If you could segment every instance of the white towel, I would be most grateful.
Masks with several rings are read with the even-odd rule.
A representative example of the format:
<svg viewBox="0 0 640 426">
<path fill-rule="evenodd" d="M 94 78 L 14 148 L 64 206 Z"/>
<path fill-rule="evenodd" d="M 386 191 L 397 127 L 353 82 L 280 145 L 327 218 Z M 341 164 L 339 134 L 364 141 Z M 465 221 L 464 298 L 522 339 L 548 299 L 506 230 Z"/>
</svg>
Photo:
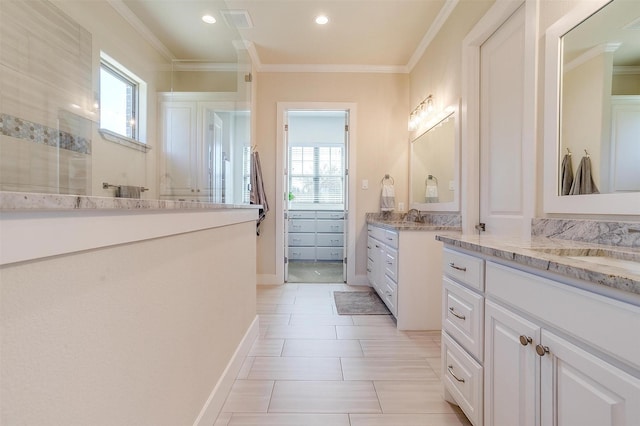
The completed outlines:
<svg viewBox="0 0 640 426">
<path fill-rule="evenodd" d="M 438 188 L 436 185 L 428 185 L 426 186 L 425 195 L 425 201 L 428 203 L 434 203 L 439 201 Z"/>
<path fill-rule="evenodd" d="M 395 206 L 395 192 L 393 184 L 388 183 L 384 183 L 382 186 L 381 196 L 380 203 L 380 210 L 384 212 L 385 211 L 393 211 Z"/>
</svg>

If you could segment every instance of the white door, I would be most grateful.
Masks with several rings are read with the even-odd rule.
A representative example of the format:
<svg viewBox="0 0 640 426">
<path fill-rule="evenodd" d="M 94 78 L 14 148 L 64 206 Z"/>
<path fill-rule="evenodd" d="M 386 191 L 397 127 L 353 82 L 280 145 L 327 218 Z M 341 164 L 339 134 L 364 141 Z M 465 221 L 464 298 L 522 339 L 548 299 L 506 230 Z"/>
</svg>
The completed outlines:
<svg viewBox="0 0 640 426">
<path fill-rule="evenodd" d="M 495 426 L 536 426 L 536 379 L 538 372 L 539 359 L 536 355 L 534 346 L 540 341 L 540 328 L 516 314 L 488 300 L 485 306 L 485 365 L 484 424 Z"/>
<path fill-rule="evenodd" d="M 638 425 L 640 420 L 640 379 L 629 374 L 611 365 L 553 334 L 543 329 L 541 347 L 549 351 L 541 358 L 541 388 L 542 426 L 627 426 Z M 612 328 L 612 332 L 618 332 Z"/>
<path fill-rule="evenodd" d="M 348 110 L 345 113 L 345 119 L 344 126 L 345 130 L 344 137 L 344 153 L 343 158 L 344 164 L 343 171 L 344 169 L 343 192 L 344 195 L 343 199 L 344 211 L 343 219 L 344 217 L 343 238 L 343 280 L 346 284 L 347 270 L 347 266 L 348 258 L 347 260 L 348 244 L 348 225 L 347 227 L 349 211 L 348 204 L 349 194 L 349 172 L 348 168 L 349 160 L 349 118 L 350 114 Z M 351 261 L 355 261 L 355 259 L 351 259 Z"/>
<path fill-rule="evenodd" d="M 480 177 L 479 181 L 480 201 L 480 221 L 487 233 L 505 235 L 520 235 L 527 219 L 524 196 L 533 196 L 524 192 L 525 185 L 531 184 L 531 188 L 535 188 L 526 173 L 528 169 L 526 162 L 534 162 L 536 158 L 523 158 L 525 136 L 523 131 L 525 104 L 525 5 L 523 5 L 480 46 Z"/>
<path fill-rule="evenodd" d="M 164 102 L 161 107 L 162 139 L 162 157 L 160 163 L 160 196 L 194 196 L 196 187 L 195 174 L 197 157 L 196 146 L 197 113 L 195 102 Z"/>
<path fill-rule="evenodd" d="M 611 130 L 611 147 L 610 152 L 611 156 L 610 173 L 611 190 L 609 191 L 605 188 L 600 188 L 601 192 L 615 192 L 640 191 L 640 185 L 640 151 L 639 147 L 640 137 L 640 96 L 612 96 Z"/>
</svg>

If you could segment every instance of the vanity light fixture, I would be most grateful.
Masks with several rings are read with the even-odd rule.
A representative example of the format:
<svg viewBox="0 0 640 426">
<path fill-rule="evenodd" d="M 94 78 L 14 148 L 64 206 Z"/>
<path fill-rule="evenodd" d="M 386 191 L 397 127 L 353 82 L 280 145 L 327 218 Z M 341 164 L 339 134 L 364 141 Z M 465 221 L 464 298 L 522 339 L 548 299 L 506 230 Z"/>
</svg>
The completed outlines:
<svg viewBox="0 0 640 426">
<path fill-rule="evenodd" d="M 329 20 L 327 16 L 323 15 L 320 15 L 315 18 L 315 22 L 320 25 L 324 25 L 328 23 Z"/>
<path fill-rule="evenodd" d="M 417 129 L 422 122 L 427 118 L 427 116 L 433 112 L 433 99 L 432 95 L 430 95 L 426 98 L 411 112 L 409 120 L 409 130 L 413 130 Z"/>
<path fill-rule="evenodd" d="M 213 24 L 217 21 L 216 20 L 213 16 L 209 15 L 203 15 L 201 19 L 202 19 L 202 21 L 208 24 Z"/>
</svg>

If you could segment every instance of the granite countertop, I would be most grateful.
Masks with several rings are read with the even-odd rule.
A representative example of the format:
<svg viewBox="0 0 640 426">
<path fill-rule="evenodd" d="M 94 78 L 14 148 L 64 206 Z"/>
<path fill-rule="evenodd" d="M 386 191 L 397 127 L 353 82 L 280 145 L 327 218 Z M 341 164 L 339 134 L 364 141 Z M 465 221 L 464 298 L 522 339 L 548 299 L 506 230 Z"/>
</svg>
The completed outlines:
<svg viewBox="0 0 640 426">
<path fill-rule="evenodd" d="M 599 264 L 586 260 L 574 259 L 568 256 L 604 256 L 613 258 L 613 263 L 617 260 L 639 262 L 640 269 L 640 248 L 622 247 L 537 236 L 533 236 L 530 240 L 504 237 L 481 235 L 439 235 L 435 238 L 449 245 L 510 261 L 526 266 L 589 282 L 594 284 L 613 288 L 640 296 L 640 273 L 614 264 Z"/>
<path fill-rule="evenodd" d="M 406 220 L 406 214 L 400 213 L 366 213 L 366 219 L 367 223 L 391 230 L 402 231 L 450 231 L 461 232 L 462 228 L 459 214 L 439 214 L 421 213 L 422 221 L 418 222 L 414 220 Z"/>
<path fill-rule="evenodd" d="M 154 200 L 72 195 L 31 193 L 11 192 L 0 192 L 0 211 L 49 211 L 78 210 L 206 210 L 229 209 L 255 209 L 261 207 L 257 205 L 248 205 L 222 204 L 188 201 Z"/>
</svg>

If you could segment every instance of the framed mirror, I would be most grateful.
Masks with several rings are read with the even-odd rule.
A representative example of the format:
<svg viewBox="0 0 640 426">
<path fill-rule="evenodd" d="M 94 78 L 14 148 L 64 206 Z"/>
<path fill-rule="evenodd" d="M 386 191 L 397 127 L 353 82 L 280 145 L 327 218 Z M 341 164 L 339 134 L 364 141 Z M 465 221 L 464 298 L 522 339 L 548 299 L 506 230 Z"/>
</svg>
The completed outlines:
<svg viewBox="0 0 640 426">
<path fill-rule="evenodd" d="M 544 212 L 549 213 L 605 214 L 628 215 L 640 214 L 640 97 L 640 2 L 620 0 L 598 0 L 581 3 L 546 31 L 545 92 L 544 193 Z"/>
<path fill-rule="evenodd" d="M 411 141 L 409 190 L 410 194 L 410 207 L 423 211 L 459 211 L 459 203 L 460 195 L 459 186 L 460 164 L 459 148 L 460 144 L 459 129 L 459 110 L 457 106 L 446 108 L 441 114 L 436 114 L 432 120 L 423 127 L 427 129 Z"/>
</svg>

